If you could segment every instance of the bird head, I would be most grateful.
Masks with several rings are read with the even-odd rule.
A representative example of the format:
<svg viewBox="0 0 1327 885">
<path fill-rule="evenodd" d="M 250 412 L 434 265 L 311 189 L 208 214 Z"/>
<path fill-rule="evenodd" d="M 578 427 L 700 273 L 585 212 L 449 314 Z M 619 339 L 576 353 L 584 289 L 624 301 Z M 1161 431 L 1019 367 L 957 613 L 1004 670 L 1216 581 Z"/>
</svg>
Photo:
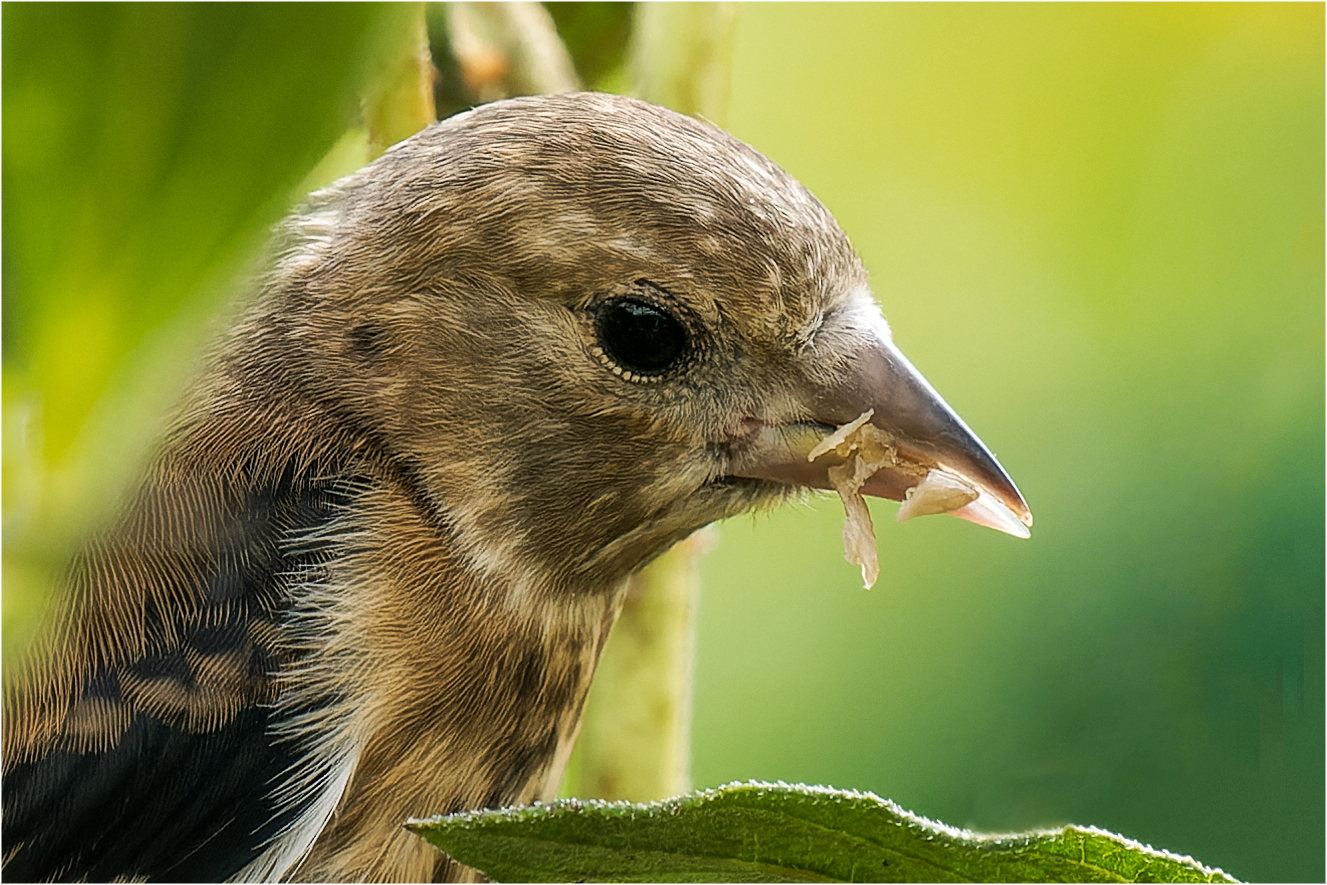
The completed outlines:
<svg viewBox="0 0 1327 885">
<path fill-rule="evenodd" d="M 894 346 L 859 257 L 828 211 L 799 183 L 755 150 L 706 124 L 633 99 L 596 93 L 517 99 L 486 105 L 436 125 L 397 146 L 364 170 L 318 193 L 286 227 L 265 299 L 240 332 L 249 359 L 268 360 L 387 455 L 452 535 L 470 567 L 513 588 L 568 589 L 610 585 L 702 525 L 815 488 L 828 488 L 833 455 L 809 462 L 807 453 L 824 435 L 873 408 L 872 423 L 895 439 L 900 462 L 873 475 L 861 491 L 898 500 L 932 466 L 960 476 L 980 495 L 958 515 L 1019 535 L 1032 520 L 1026 505 L 998 462 Z"/>
</svg>

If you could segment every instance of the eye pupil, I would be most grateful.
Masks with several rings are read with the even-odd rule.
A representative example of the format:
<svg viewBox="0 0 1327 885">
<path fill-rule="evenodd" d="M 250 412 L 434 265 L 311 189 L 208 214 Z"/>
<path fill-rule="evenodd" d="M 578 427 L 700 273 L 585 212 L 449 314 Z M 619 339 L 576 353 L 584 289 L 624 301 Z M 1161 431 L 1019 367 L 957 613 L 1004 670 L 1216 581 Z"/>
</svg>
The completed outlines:
<svg viewBox="0 0 1327 885">
<path fill-rule="evenodd" d="M 687 350 L 688 337 L 685 329 L 678 320 L 663 310 L 649 303 L 633 299 L 618 299 L 605 304 L 598 313 L 596 330 L 599 343 L 606 355 L 624 368 L 638 374 L 655 375 L 665 372 L 679 361 Z"/>
</svg>

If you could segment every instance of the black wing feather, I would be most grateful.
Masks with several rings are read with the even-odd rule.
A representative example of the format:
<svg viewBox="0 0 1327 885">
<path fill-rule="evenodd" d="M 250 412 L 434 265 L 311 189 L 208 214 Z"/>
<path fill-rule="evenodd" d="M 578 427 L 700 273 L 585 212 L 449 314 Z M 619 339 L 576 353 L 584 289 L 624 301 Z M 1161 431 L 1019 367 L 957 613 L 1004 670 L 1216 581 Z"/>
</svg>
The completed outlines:
<svg viewBox="0 0 1327 885">
<path fill-rule="evenodd" d="M 252 696 L 205 726 L 143 702 L 143 686 L 165 689 L 187 706 L 192 692 L 214 692 L 197 703 L 216 702 L 216 686 L 201 685 L 198 660 L 223 660 L 249 684 L 269 686 L 287 654 L 254 636 L 277 636 L 295 576 L 307 576 L 328 553 L 317 544 L 289 542 L 327 525 L 345 507 L 347 482 L 299 482 L 289 466 L 270 484 L 234 499 L 205 541 L 209 555 L 198 558 L 213 565 L 208 574 L 186 574 L 186 580 L 201 590 L 202 607 L 188 624 L 163 624 L 168 616 L 149 603 L 145 614 L 149 649 L 135 661 L 90 673 L 78 689 L 79 700 L 107 707 L 127 704 L 133 711 L 127 726 L 109 748 L 82 752 L 57 745 L 39 757 L 8 766 L 3 781 L 4 878 L 14 881 L 142 879 L 176 881 L 221 881 L 242 869 L 305 810 L 298 802 L 277 803 L 275 788 L 300 761 L 297 746 L 273 738 L 272 705 Z"/>
</svg>

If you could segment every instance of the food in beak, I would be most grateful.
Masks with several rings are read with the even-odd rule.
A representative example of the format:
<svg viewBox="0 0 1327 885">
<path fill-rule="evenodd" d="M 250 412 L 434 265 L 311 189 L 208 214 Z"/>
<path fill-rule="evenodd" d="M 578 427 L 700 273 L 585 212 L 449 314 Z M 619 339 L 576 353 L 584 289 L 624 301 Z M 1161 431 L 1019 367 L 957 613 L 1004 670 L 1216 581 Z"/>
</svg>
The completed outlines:
<svg viewBox="0 0 1327 885">
<path fill-rule="evenodd" d="M 884 467 L 899 467 L 897 453 L 892 436 L 869 422 L 875 411 L 870 409 L 825 437 L 807 455 L 809 463 L 831 451 L 845 461 L 827 469 L 829 480 L 842 501 L 845 511 L 843 538 L 846 561 L 860 566 L 865 589 L 871 588 L 878 578 L 879 568 L 873 522 L 860 488 L 871 476 Z M 899 523 L 919 516 L 958 511 L 978 498 L 978 491 L 954 474 L 934 467 L 915 486 L 908 488 L 897 515 Z"/>
<path fill-rule="evenodd" d="M 979 498 L 979 492 L 956 475 L 940 469 L 931 469 L 921 483 L 907 490 L 896 516 L 897 522 L 903 522 L 913 517 L 954 512 Z"/>
<path fill-rule="evenodd" d="M 865 481 L 879 469 L 898 464 L 897 454 L 889 434 L 868 423 L 874 412 L 873 408 L 827 436 L 807 454 L 809 463 L 830 451 L 847 460 L 827 469 L 829 480 L 842 501 L 846 515 L 843 532 L 845 560 L 860 566 L 865 589 L 871 588 L 878 578 L 879 566 L 872 519 L 860 490 Z"/>
</svg>

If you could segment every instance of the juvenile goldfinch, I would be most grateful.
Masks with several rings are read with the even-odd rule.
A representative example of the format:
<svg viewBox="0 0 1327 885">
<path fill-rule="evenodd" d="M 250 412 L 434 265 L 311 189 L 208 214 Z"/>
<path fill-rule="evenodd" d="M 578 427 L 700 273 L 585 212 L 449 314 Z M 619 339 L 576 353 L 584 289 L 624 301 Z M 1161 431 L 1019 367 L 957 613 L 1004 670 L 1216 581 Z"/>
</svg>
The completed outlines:
<svg viewBox="0 0 1327 885">
<path fill-rule="evenodd" d="M 1017 534 L 1032 520 L 1020 494 L 987 450 L 893 346 L 858 257 L 828 211 L 802 186 L 754 150 L 705 124 L 626 97 L 577 93 L 491 103 L 431 127 L 311 199 L 280 227 L 268 272 L 194 386 L 120 520 L 79 554 L 49 641 L 5 694 L 3 872 L 6 880 L 233 880 L 418 881 L 467 873 L 400 825 L 407 817 L 551 800 L 570 751 L 596 660 L 618 612 L 626 576 L 702 525 L 829 485 L 827 470 L 843 458 L 806 456 L 821 437 L 863 414 L 893 441 L 898 461 L 868 478 L 862 492 L 898 499 L 933 467 L 959 478 L 979 496 L 958 514 Z"/>
</svg>

